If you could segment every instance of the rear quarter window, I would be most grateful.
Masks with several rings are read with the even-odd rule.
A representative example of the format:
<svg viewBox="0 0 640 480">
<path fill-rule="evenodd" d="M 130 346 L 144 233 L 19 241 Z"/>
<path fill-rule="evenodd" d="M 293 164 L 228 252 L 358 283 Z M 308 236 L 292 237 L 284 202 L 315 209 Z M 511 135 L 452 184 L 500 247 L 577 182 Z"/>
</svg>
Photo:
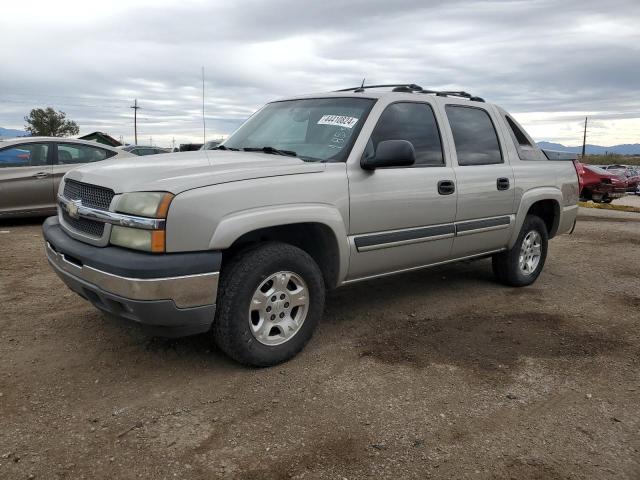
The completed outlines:
<svg viewBox="0 0 640 480">
<path fill-rule="evenodd" d="M 504 115 L 504 119 L 519 156 L 520 160 L 546 160 L 546 157 L 525 132 L 523 128 L 512 118 L 508 115 Z"/>
</svg>

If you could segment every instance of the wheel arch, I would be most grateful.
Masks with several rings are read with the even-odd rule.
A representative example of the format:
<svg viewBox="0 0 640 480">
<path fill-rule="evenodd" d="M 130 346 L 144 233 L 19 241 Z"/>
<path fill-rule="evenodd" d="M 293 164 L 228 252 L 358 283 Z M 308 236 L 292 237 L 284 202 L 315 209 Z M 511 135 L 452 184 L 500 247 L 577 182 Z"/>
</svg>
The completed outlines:
<svg viewBox="0 0 640 480">
<path fill-rule="evenodd" d="M 210 242 L 210 249 L 223 250 L 223 266 L 240 251 L 259 242 L 270 241 L 279 241 L 299 247 L 306 252 L 315 260 L 323 274 L 326 286 L 331 289 L 338 285 L 346 276 L 348 268 L 349 252 L 345 225 L 341 215 L 336 209 L 325 205 L 296 205 L 254 209 L 235 213 L 222 219 L 215 230 Z"/>
<path fill-rule="evenodd" d="M 558 188 L 545 187 L 529 190 L 524 194 L 520 203 L 516 217 L 516 223 L 508 247 L 512 248 L 517 239 L 525 219 L 527 215 L 534 214 L 540 217 L 544 222 L 547 227 L 548 237 L 550 239 L 556 235 L 560 223 L 560 219 L 562 211 L 561 206 L 563 199 L 562 193 Z"/>
</svg>

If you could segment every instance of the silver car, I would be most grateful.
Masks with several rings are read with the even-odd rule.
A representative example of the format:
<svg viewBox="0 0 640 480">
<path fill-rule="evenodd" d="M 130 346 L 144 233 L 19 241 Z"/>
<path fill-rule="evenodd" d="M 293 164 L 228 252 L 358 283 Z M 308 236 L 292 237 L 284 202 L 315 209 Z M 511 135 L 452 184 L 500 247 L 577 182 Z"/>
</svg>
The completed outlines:
<svg viewBox="0 0 640 480">
<path fill-rule="evenodd" d="M 18 216 L 34 216 L 56 213 L 56 194 L 61 178 L 70 170 L 81 165 L 111 158 L 125 157 L 130 158 L 133 154 L 94 142 L 75 139 L 54 137 L 26 137 L 0 141 L 0 219 Z"/>
</svg>

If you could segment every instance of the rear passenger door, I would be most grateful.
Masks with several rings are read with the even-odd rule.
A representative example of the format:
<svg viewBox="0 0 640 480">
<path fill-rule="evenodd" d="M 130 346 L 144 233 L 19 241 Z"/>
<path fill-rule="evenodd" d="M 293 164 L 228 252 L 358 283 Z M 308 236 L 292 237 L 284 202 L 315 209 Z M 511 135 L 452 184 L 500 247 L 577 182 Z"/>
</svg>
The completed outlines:
<svg viewBox="0 0 640 480">
<path fill-rule="evenodd" d="M 363 155 L 373 155 L 379 143 L 385 140 L 407 140 L 413 144 L 416 154 L 416 164 L 410 167 L 396 167 L 380 168 L 370 171 L 361 169 L 359 157 L 347 164 L 350 196 L 350 235 L 351 255 L 348 279 L 352 280 L 434 263 L 449 258 L 453 241 L 456 204 L 455 178 L 453 170 L 443 149 L 443 144 L 432 104 L 428 102 L 400 101 L 386 105 L 372 130 L 367 125 L 360 134 L 370 136 Z"/>
<path fill-rule="evenodd" d="M 469 105 L 460 101 L 446 99 L 443 106 L 448 123 L 449 134 L 452 140 L 451 145 L 458 190 L 457 211 L 455 220 L 456 234 L 451 257 L 456 258 L 497 250 L 506 246 L 510 237 L 515 219 L 515 195 L 513 170 L 507 159 L 504 140 L 496 127 L 498 120 L 490 106 Z"/>
</svg>

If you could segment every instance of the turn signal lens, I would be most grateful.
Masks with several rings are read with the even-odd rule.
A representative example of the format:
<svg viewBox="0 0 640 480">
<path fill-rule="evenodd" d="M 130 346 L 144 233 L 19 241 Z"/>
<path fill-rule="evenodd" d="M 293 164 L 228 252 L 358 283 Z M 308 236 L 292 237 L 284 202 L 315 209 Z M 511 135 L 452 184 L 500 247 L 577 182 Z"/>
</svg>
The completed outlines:
<svg viewBox="0 0 640 480">
<path fill-rule="evenodd" d="M 167 216 L 169 207 L 174 197 L 174 195 L 170 193 L 165 193 L 157 208 L 156 215 L 157 218 L 166 218 Z"/>
<path fill-rule="evenodd" d="M 165 230 L 153 230 L 151 237 L 151 251 L 154 253 L 165 253 Z"/>
</svg>

